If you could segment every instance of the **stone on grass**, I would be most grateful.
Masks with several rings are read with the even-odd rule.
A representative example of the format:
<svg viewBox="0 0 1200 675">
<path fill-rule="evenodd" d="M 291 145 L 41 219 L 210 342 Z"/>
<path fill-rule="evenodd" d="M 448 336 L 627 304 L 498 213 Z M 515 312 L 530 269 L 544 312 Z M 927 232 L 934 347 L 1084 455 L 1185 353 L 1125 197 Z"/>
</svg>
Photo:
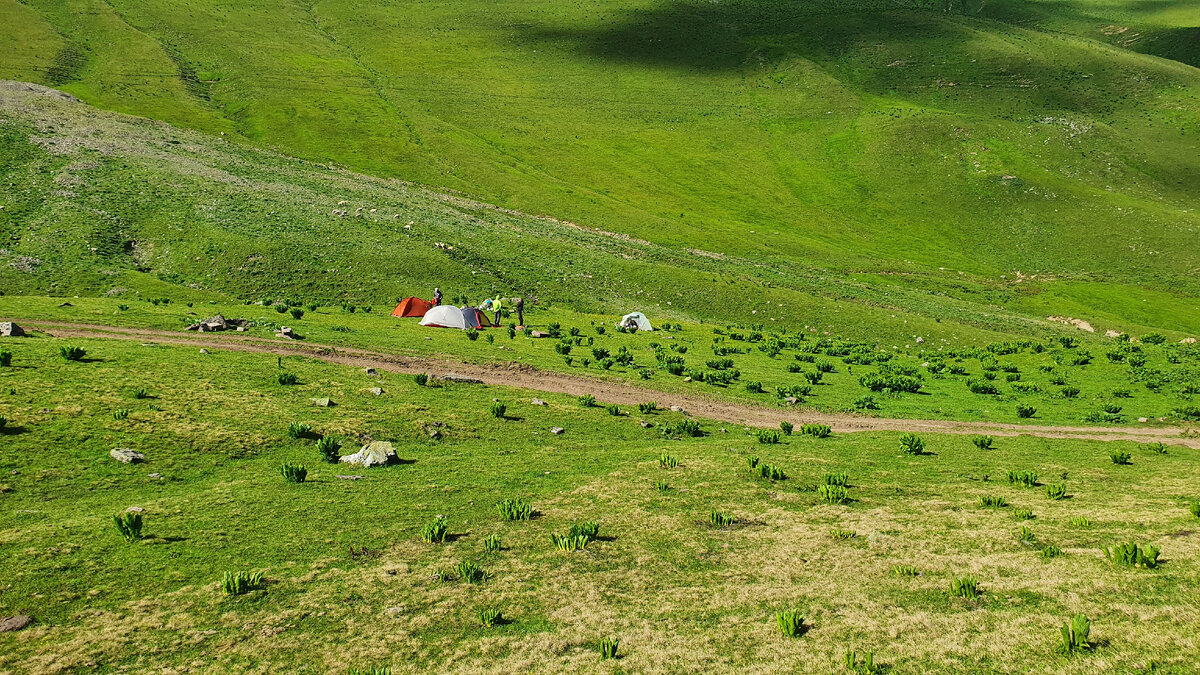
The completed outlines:
<svg viewBox="0 0 1200 675">
<path fill-rule="evenodd" d="M 10 322 L 0 322 L 0 337 L 20 337 L 25 336 L 24 330 L 14 323 Z"/>
<path fill-rule="evenodd" d="M 546 406 L 547 404 L 545 401 L 534 397 L 531 401 L 531 404 L 537 406 Z"/>
<path fill-rule="evenodd" d="M 210 353 L 207 349 L 203 349 L 203 348 L 199 350 L 199 353 L 203 355 L 206 355 Z"/>
<path fill-rule="evenodd" d="M 120 462 L 128 464 L 141 462 L 145 460 L 145 454 L 127 448 L 115 448 L 110 451 L 110 456 Z"/>
<path fill-rule="evenodd" d="M 349 480 L 353 481 L 357 480 L 361 480 L 364 476 L 356 475 L 337 475 L 336 477 L 341 480 Z"/>
<path fill-rule="evenodd" d="M 687 413 L 683 407 L 676 405 L 672 405 L 669 409 L 673 412 L 683 413 Z"/>
<path fill-rule="evenodd" d="M 342 456 L 339 461 L 345 463 L 359 465 L 365 468 L 390 464 L 396 461 L 397 457 L 392 443 L 385 441 L 375 441 L 363 446 L 360 451 L 351 455 Z"/>
<path fill-rule="evenodd" d="M 320 397 L 318 398 L 312 398 L 311 400 L 314 405 L 322 407 L 331 407 L 333 403 L 330 398 L 324 397 Z"/>
<path fill-rule="evenodd" d="M 364 368 L 364 373 L 367 375 L 377 375 L 377 373 L 376 369 L 371 367 L 366 367 L 368 368 Z"/>
<path fill-rule="evenodd" d="M 550 429 L 550 433 L 557 435 L 561 435 L 564 431 L 564 429 L 560 427 L 553 427 Z"/>
<path fill-rule="evenodd" d="M 0 620 L 0 632 L 13 632 L 21 630 L 32 624 L 33 618 L 27 615 L 17 615 L 10 617 L 6 617 Z"/>
<path fill-rule="evenodd" d="M 642 428 L 649 428 L 653 426 L 651 423 L 644 420 L 640 420 L 639 423 Z"/>
<path fill-rule="evenodd" d="M 146 510 L 142 507 L 138 506 L 130 506 L 125 512 L 132 513 L 142 513 Z"/>
<path fill-rule="evenodd" d="M 371 393 L 377 396 L 383 395 L 384 391 L 381 387 L 374 387 L 367 390 Z"/>
<path fill-rule="evenodd" d="M 437 379 L 442 381 L 463 384 L 483 384 L 483 381 L 480 379 L 462 375 L 451 373 L 450 374 L 440 375 Z"/>
</svg>

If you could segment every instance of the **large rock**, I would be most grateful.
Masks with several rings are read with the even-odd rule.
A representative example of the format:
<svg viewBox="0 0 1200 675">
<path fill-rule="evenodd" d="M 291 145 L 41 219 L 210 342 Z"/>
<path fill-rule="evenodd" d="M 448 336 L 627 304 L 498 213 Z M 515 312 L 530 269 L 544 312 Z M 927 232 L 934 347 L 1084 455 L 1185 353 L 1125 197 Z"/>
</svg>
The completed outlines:
<svg viewBox="0 0 1200 675">
<path fill-rule="evenodd" d="M 439 376 L 438 379 L 442 381 L 463 384 L 483 384 L 483 380 L 476 378 L 452 373 Z"/>
<path fill-rule="evenodd" d="M 145 458 L 144 454 L 128 448 L 115 448 L 110 451 L 110 456 L 120 462 L 128 464 L 144 462 Z"/>
<path fill-rule="evenodd" d="M 12 322 L 0 322 L 0 337 L 18 337 L 25 336 L 25 331 L 16 324 Z"/>
<path fill-rule="evenodd" d="M 191 325 L 187 327 L 187 330 L 202 332 L 217 332 L 235 329 L 241 330 L 248 326 L 249 321 L 244 319 L 228 319 L 218 314 Z"/>
<path fill-rule="evenodd" d="M 331 407 L 333 403 L 330 398 L 324 397 L 319 397 L 317 398 L 312 398 L 311 400 L 314 405 L 321 407 Z"/>
<path fill-rule="evenodd" d="M 385 465 L 395 462 L 397 458 L 393 445 L 389 442 L 383 441 L 374 441 L 361 448 L 359 452 L 346 456 L 342 456 L 339 461 L 343 463 L 359 465 L 365 468 L 381 465 Z"/>
<path fill-rule="evenodd" d="M 6 617 L 0 620 L 0 632 L 13 632 L 21 630 L 33 623 L 32 617 L 25 615 L 17 615 L 10 617 Z"/>
</svg>

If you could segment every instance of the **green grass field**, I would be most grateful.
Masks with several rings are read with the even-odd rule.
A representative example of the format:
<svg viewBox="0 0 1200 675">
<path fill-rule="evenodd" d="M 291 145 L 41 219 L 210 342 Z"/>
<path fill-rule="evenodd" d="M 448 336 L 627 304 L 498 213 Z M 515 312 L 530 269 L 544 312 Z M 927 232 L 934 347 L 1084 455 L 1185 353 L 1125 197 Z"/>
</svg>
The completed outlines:
<svg viewBox="0 0 1200 675">
<path fill-rule="evenodd" d="M 59 357 L 64 341 L 33 337 L 9 346 L 17 358 L 0 372 L 0 415 L 7 417 L 0 460 L 0 552 L 7 575 L 0 592 L 4 612 L 36 615 L 35 626 L 0 637 L 0 669 L 15 672 L 202 670 L 206 672 L 340 671 L 388 665 L 393 672 L 460 671 L 613 672 L 779 669 L 837 673 L 849 648 L 899 672 L 1136 671 L 1189 672 L 1200 615 L 1179 594 L 1196 579 L 1194 449 L 1169 445 L 1161 455 L 1135 444 L 1013 438 L 981 451 L 967 437 L 927 435 L 925 455 L 905 455 L 895 433 L 795 436 L 765 446 L 743 429 L 699 421 L 702 438 L 670 440 L 657 427 L 684 419 L 677 413 L 617 416 L 554 394 L 535 407 L 524 391 L 466 385 L 418 386 L 411 377 L 377 376 L 315 361 L 147 344 L 71 341 L 88 352 L 83 362 Z M 289 439 L 288 423 L 300 421 L 356 450 L 359 438 L 393 441 L 403 464 L 366 470 L 324 463 L 310 439 Z M 1056 653 L 1059 626 L 1077 612 L 1090 617 L 1093 649 L 1068 658 Z M 1118 566 L 1100 550 L 1128 541 L 1162 549 L 1156 569 Z M 587 520 L 599 523 L 599 538 L 575 553 L 556 551 L 549 538 Z M 236 571 L 264 572 L 264 584 L 240 596 L 221 593 L 221 576 Z M 123 542 L 111 518 L 133 506 L 143 508 L 143 540 Z M 533 505 L 534 520 L 503 523 L 494 505 L 511 497 Z M 847 504 L 825 504 L 817 484 L 847 471 Z M 779 634 L 774 614 L 799 609 L 807 632 L 795 638 Z M 972 575 L 979 581 L 976 600 L 951 595 L 951 580 Z M 420 541 L 421 529 L 441 517 L 450 538 L 441 544 Z M 144 451 L 146 462 L 123 466 L 108 456 L 116 446 Z M 278 471 L 284 461 L 306 465 L 307 481 L 289 484 Z M 783 470 L 785 479 L 764 480 L 748 467 L 750 457 Z M 462 561 L 476 562 L 486 577 L 467 584 L 452 571 Z M 604 637 L 620 641 L 617 661 L 601 661 L 597 646 Z M 500 610 L 506 622 L 484 629 L 476 614 L 487 607 Z M 1034 488 L 1009 484 L 1009 471 L 1037 473 Z M 712 510 L 735 517 L 733 526 L 711 527 Z M 1048 499 L 1047 485 L 1066 484 L 1066 500 Z M 280 366 L 300 380 L 290 387 L 276 383 Z M 981 508 L 980 497 L 1003 497 L 1007 507 Z M 488 412 L 494 398 L 508 405 L 503 419 Z M 1128 466 L 1110 461 L 1114 450 L 1131 454 Z M 314 407 L 311 397 L 331 397 L 334 407 Z M 490 535 L 500 538 L 500 551 L 484 551 Z M 675 468 L 660 468 L 662 453 L 678 460 Z M 907 564 L 916 576 L 893 573 Z"/>
</svg>

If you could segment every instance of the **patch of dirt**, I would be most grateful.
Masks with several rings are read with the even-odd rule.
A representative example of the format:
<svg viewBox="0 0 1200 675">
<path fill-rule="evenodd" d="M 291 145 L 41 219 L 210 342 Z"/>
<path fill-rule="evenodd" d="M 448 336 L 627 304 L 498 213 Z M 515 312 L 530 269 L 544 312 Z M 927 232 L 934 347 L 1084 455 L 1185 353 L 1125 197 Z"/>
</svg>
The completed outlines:
<svg viewBox="0 0 1200 675">
<path fill-rule="evenodd" d="M 591 393 L 600 402 L 631 406 L 654 399 L 664 408 L 681 407 L 695 417 L 748 426 L 774 428 L 784 419 L 798 427 L 806 423 L 828 424 L 834 432 L 904 431 L 969 435 L 979 434 L 1110 441 L 1158 442 L 1200 448 L 1200 438 L 1181 438 L 1177 428 L 1137 428 L 1025 425 L 977 421 L 899 419 L 788 410 L 720 400 L 697 394 L 673 394 L 637 386 L 628 382 L 540 370 L 523 363 L 505 362 L 481 364 L 426 357 L 411 357 L 354 348 L 287 341 L 239 334 L 197 334 L 52 321 L 15 319 L 20 322 L 56 338 L 112 339 L 181 345 L 313 358 L 336 364 L 407 374 L 426 373 L 435 378 L 451 374 L 478 379 L 487 384 L 578 396 Z"/>
</svg>

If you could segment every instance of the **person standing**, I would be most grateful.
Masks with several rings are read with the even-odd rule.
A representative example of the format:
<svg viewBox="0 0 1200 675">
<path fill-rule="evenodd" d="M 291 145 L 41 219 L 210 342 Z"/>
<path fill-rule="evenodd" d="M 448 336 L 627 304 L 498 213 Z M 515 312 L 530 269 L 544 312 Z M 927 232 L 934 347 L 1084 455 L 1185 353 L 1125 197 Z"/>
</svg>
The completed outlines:
<svg viewBox="0 0 1200 675">
<path fill-rule="evenodd" d="M 501 320 L 501 315 L 502 303 L 501 298 L 498 294 L 492 303 L 492 307 L 494 314 L 493 324 L 499 327 Z"/>
<path fill-rule="evenodd" d="M 435 287 L 433 298 L 433 306 L 440 306 L 443 297 L 440 287 Z"/>
<path fill-rule="evenodd" d="M 515 300 L 515 308 L 518 315 L 518 327 L 522 328 L 524 327 L 523 314 L 523 307 L 524 303 L 522 297 L 517 297 Z"/>
</svg>

